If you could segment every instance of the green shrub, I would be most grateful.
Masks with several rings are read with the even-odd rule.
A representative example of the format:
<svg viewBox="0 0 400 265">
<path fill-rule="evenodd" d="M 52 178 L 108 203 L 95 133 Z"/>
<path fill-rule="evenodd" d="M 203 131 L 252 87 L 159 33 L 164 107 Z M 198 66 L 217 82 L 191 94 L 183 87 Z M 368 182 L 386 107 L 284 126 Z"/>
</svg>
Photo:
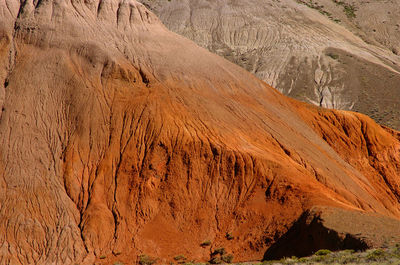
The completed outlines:
<svg viewBox="0 0 400 265">
<path fill-rule="evenodd" d="M 326 256 L 314 256 L 310 259 L 314 262 L 320 262 L 324 261 L 325 257 Z"/>
<path fill-rule="evenodd" d="M 102 259 L 106 259 L 106 255 L 102 255 L 98 258 Z"/>
<path fill-rule="evenodd" d="M 339 57 L 339 55 L 331 53 L 329 53 L 326 55 L 332 58 L 332 59 L 337 60 Z"/>
<path fill-rule="evenodd" d="M 339 260 L 341 264 L 358 263 L 359 263 L 359 257 L 358 257 L 354 255 L 346 255 L 348 256 L 341 257 Z"/>
<path fill-rule="evenodd" d="M 374 250 L 367 255 L 367 260 L 374 261 L 378 261 L 384 257 L 385 256 L 385 252 L 381 249 L 376 249 Z"/>
<path fill-rule="evenodd" d="M 351 18 L 355 18 L 356 16 L 355 12 L 356 10 L 355 6 L 351 5 L 345 5 L 343 8 L 344 11 L 347 17 L 351 19 Z"/>
<path fill-rule="evenodd" d="M 224 261 L 226 263 L 232 263 L 234 256 L 231 254 L 225 254 L 227 255 L 222 255 L 221 257 L 222 261 Z"/>
<path fill-rule="evenodd" d="M 348 4 L 340 0 L 333 0 L 334 3 L 336 3 L 336 5 L 341 6 L 343 7 L 343 11 L 349 19 L 355 18 L 356 16 L 355 11 L 356 13 L 357 9 L 353 4 Z"/>
<path fill-rule="evenodd" d="M 319 250 L 314 254 L 318 256 L 323 256 L 327 255 L 331 253 L 331 251 L 326 249 L 321 249 Z"/>
<path fill-rule="evenodd" d="M 213 253 L 211 254 L 214 255 L 218 255 L 216 254 L 224 255 L 226 252 L 225 248 L 221 247 L 216 249 L 215 249 Z"/>
<path fill-rule="evenodd" d="M 174 260 L 179 261 L 180 260 L 184 260 L 187 258 L 185 256 L 181 254 L 182 255 L 178 255 L 174 257 Z"/>
<path fill-rule="evenodd" d="M 155 263 L 156 261 L 156 259 L 143 254 L 139 256 L 139 264 L 142 265 L 151 265 Z"/>
<path fill-rule="evenodd" d="M 225 237 L 226 237 L 227 240 L 233 240 L 234 238 L 232 234 L 230 233 L 226 233 Z"/>
<path fill-rule="evenodd" d="M 218 264 L 222 263 L 221 258 L 217 257 L 213 257 L 209 262 L 211 264 Z"/>
<path fill-rule="evenodd" d="M 400 257 L 400 247 L 394 247 L 392 250 L 392 255 L 394 255 L 398 257 L 399 259 Z"/>
<path fill-rule="evenodd" d="M 211 245 L 211 241 L 209 240 L 205 240 L 207 241 L 204 241 L 199 245 L 203 247 L 210 246 Z"/>
<path fill-rule="evenodd" d="M 298 262 L 303 263 L 307 262 L 309 260 L 305 257 L 302 257 L 298 259 Z"/>
</svg>

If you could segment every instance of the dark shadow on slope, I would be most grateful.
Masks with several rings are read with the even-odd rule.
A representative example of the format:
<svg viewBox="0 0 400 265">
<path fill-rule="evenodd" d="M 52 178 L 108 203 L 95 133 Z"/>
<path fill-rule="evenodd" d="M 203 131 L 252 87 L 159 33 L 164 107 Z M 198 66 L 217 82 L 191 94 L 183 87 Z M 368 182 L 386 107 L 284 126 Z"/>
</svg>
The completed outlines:
<svg viewBox="0 0 400 265">
<path fill-rule="evenodd" d="M 264 254 L 264 260 L 277 260 L 286 257 L 296 256 L 297 257 L 302 257 L 311 255 L 319 249 L 328 249 L 334 251 L 347 249 L 360 250 L 364 250 L 368 248 L 368 244 L 360 238 L 357 238 L 350 234 L 342 234 L 335 231 L 324 226 L 323 221 L 319 214 L 313 213 L 306 211 L 301 216 L 286 233 L 275 242 Z"/>
</svg>

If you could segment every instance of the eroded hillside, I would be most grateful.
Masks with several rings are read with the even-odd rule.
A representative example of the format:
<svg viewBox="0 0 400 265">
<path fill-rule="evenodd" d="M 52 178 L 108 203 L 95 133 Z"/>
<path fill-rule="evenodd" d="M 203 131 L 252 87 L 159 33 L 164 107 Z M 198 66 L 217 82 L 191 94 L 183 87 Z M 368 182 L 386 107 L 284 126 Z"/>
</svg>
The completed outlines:
<svg viewBox="0 0 400 265">
<path fill-rule="evenodd" d="M 352 110 L 367 114 L 382 124 L 400 129 L 400 80 L 399 67 L 400 59 L 398 55 L 400 32 L 398 28 L 400 22 L 397 10 L 399 6 L 396 1 L 326 0 L 290 0 L 286 1 L 266 0 L 187 0 L 183 1 L 141 0 L 157 14 L 169 29 L 191 39 L 201 46 L 243 67 L 285 94 L 302 101 L 329 108 Z"/>
<path fill-rule="evenodd" d="M 334 231 L 340 238 L 349 234 L 356 242 L 378 247 L 381 241 L 361 226 L 351 231 L 340 225 L 335 216 L 358 216 L 381 229 L 380 234 L 386 241 L 400 237 L 389 225 L 399 223 L 400 141 L 398 132 L 380 126 L 364 115 L 343 111 L 331 111 L 300 103 L 288 98 L 241 68 L 197 46 L 193 42 L 168 31 L 153 13 L 134 0 L 68 0 L 29 1 L 1 0 L 0 5 L 0 90 L 1 100 L 0 136 L 0 264 L 54 264 L 135 262 L 140 254 L 152 255 L 162 262 L 170 261 L 177 255 L 182 254 L 191 259 L 203 261 L 210 259 L 210 251 L 222 246 L 239 261 L 260 259 L 306 213 L 323 216 L 320 227 L 323 231 Z M 316 242 L 330 242 L 325 233 L 315 238 Z M 201 247 L 204 240 L 210 240 L 210 245 Z M 233 236 L 232 241 L 226 238 L 227 232 Z M 306 252 L 314 251 L 312 243 Z"/>
</svg>

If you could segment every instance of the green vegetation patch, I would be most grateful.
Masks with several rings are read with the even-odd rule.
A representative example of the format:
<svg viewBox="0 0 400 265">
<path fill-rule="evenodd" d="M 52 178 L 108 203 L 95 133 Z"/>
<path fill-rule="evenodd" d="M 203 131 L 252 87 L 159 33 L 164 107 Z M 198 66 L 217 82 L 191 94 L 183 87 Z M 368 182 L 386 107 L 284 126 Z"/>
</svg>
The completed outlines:
<svg viewBox="0 0 400 265">
<path fill-rule="evenodd" d="M 357 8 L 356 9 L 355 5 L 346 3 L 346 2 L 339 0 L 332 0 L 336 5 L 341 6 L 343 7 L 343 11 L 349 19 L 351 19 L 356 18 L 356 14 Z"/>
<path fill-rule="evenodd" d="M 332 59 L 337 60 L 339 59 L 339 55 L 332 53 L 327 53 L 327 56 L 331 57 Z"/>
<path fill-rule="evenodd" d="M 234 236 L 230 233 L 226 233 L 225 238 L 228 240 L 233 240 L 234 238 Z"/>
<path fill-rule="evenodd" d="M 212 254 L 213 255 L 218 255 L 216 254 L 224 255 L 226 252 L 225 248 L 221 247 L 220 248 L 216 248 Z"/>
<path fill-rule="evenodd" d="M 211 245 L 211 241 L 210 240 L 206 240 L 204 241 L 199 245 L 203 247 L 210 246 Z"/>
<path fill-rule="evenodd" d="M 376 249 L 374 250 L 367 255 L 367 260 L 372 261 L 378 261 L 383 260 L 386 255 L 385 251 L 382 249 Z"/>
<path fill-rule="evenodd" d="M 221 258 L 222 261 L 226 263 L 232 263 L 234 256 L 231 254 L 225 254 L 227 255 L 222 255 Z"/>
<path fill-rule="evenodd" d="M 331 251 L 326 249 L 322 249 L 318 250 L 315 254 L 315 255 L 320 256 L 325 256 L 331 253 Z"/>
<path fill-rule="evenodd" d="M 143 254 L 139 256 L 139 264 L 142 265 L 151 265 L 155 263 L 156 261 L 156 259 L 147 255 Z"/>
<path fill-rule="evenodd" d="M 323 15 L 326 16 L 333 21 L 340 24 L 341 20 L 337 18 L 334 18 L 332 14 L 324 9 L 324 6 L 319 4 L 318 2 L 311 0 L 298 0 L 296 1 L 300 4 L 306 5 L 308 7 L 316 10 Z M 331 0 L 334 1 L 336 3 L 337 0 Z M 354 11 L 355 13 L 355 8 Z"/>
<path fill-rule="evenodd" d="M 296 257 L 287 258 L 283 258 L 279 260 L 271 261 L 264 261 L 262 265 L 277 265 L 290 264 L 294 265 L 299 264 L 356 264 L 375 264 L 373 265 L 382 264 L 400 264 L 400 244 L 399 247 L 393 247 L 381 249 L 372 249 L 364 251 L 345 250 L 334 252 L 324 249 L 318 250 L 314 255 L 307 257 L 296 258 Z"/>
<path fill-rule="evenodd" d="M 222 262 L 222 261 L 220 257 L 214 257 L 210 259 L 209 263 L 212 264 L 221 264 Z"/>
<path fill-rule="evenodd" d="M 186 257 L 185 256 L 181 254 L 182 255 L 178 255 L 174 257 L 174 260 L 178 261 L 185 260 L 186 260 Z"/>
</svg>

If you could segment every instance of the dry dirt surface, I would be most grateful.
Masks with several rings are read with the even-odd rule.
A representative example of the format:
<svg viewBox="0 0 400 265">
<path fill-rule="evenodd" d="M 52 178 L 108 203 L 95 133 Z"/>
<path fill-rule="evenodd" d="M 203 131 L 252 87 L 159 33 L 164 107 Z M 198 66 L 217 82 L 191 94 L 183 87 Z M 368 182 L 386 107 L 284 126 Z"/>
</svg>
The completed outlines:
<svg viewBox="0 0 400 265">
<path fill-rule="evenodd" d="M 277 246 L 281 237 L 297 224 L 308 225 L 303 219 L 310 212 L 322 231 L 334 230 L 338 237 L 349 234 L 356 244 L 378 245 L 381 239 L 373 240 L 378 232 L 396 235 L 391 227 L 400 221 L 400 133 L 377 124 L 365 115 L 339 110 L 328 110 L 291 100 L 238 66 L 199 47 L 191 41 L 167 30 L 155 15 L 134 0 L 50 0 L 34 1 L 0 0 L 0 264 L 112 264 L 119 261 L 132 265 L 143 254 L 158 258 L 159 262 L 173 261 L 173 257 L 182 254 L 191 260 L 206 261 L 215 248 L 223 247 L 234 256 L 234 261 L 260 260 L 272 245 Z M 348 230 L 338 221 L 343 215 L 361 229 Z M 376 233 L 365 233 L 360 220 L 367 220 Z M 314 240 L 320 242 L 330 240 L 325 232 L 317 234 Z M 199 245 L 208 239 L 210 244 Z"/>
<path fill-rule="evenodd" d="M 241 66 L 276 88 L 283 93 L 299 100 L 321 106 L 331 108 L 357 111 L 368 115 L 380 123 L 400 130 L 400 15 L 400 6 L 397 0 L 368 1 L 364 0 L 169 0 L 139 0 L 154 11 L 169 29 L 194 41 L 199 45 Z"/>
</svg>

